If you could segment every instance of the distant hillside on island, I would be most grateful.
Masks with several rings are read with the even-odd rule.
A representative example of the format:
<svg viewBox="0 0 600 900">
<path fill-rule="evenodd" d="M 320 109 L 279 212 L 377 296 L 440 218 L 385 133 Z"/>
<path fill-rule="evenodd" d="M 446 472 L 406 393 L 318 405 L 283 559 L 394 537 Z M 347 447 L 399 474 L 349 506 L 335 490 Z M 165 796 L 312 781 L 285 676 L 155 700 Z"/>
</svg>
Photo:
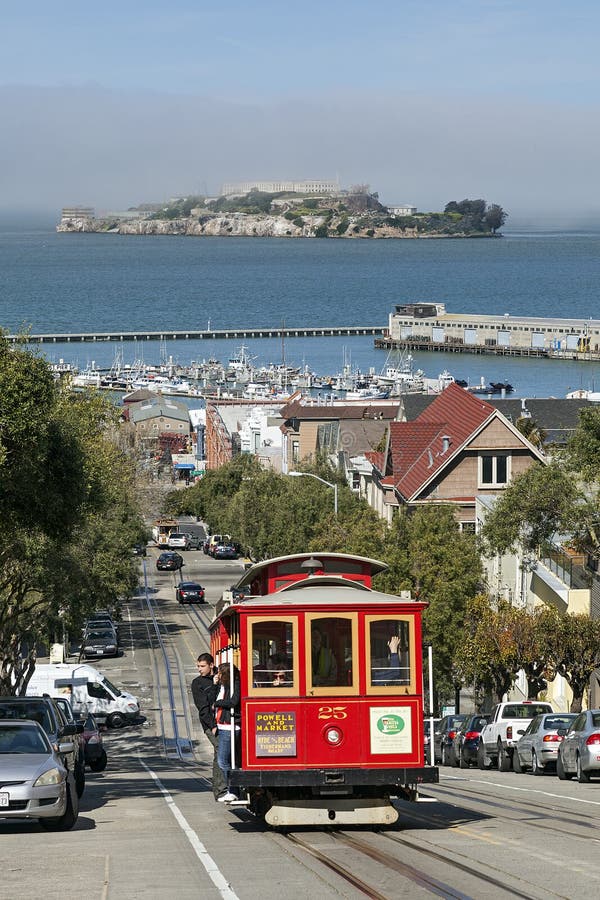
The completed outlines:
<svg viewBox="0 0 600 900">
<path fill-rule="evenodd" d="M 140 235 L 239 236 L 328 238 L 386 238 L 495 237 L 508 216 L 500 206 L 481 199 L 448 202 L 442 212 L 417 212 L 416 208 L 408 205 L 387 207 L 380 203 L 378 194 L 370 191 L 368 185 L 358 185 L 346 191 L 319 194 L 286 191 L 270 192 L 252 189 L 245 193 L 212 198 L 193 196 L 172 199 L 166 204 L 143 204 L 124 213 L 107 213 L 98 217 L 92 208 L 78 207 L 63 208 L 57 232 L 86 232 Z"/>
</svg>

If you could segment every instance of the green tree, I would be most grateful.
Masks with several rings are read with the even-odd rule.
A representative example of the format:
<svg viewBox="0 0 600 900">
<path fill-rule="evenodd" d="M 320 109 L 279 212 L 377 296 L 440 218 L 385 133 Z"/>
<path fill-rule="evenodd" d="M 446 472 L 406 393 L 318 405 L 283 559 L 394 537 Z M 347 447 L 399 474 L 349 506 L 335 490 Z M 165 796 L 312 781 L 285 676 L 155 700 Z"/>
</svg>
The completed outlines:
<svg viewBox="0 0 600 900">
<path fill-rule="evenodd" d="M 452 700 L 459 685 L 453 671 L 454 648 L 464 629 L 468 600 L 476 595 L 480 587 L 482 574 L 480 557 L 473 536 L 460 531 L 451 507 L 434 505 L 420 508 L 411 516 L 399 514 L 393 522 L 386 540 L 383 560 L 390 563 L 390 570 L 377 577 L 377 584 L 380 589 L 395 593 L 407 589 L 429 604 L 423 617 L 424 640 L 433 645 L 434 681 L 439 700 Z"/>
<path fill-rule="evenodd" d="M 471 599 L 467 605 L 466 626 L 454 649 L 454 661 L 456 672 L 463 682 L 474 686 L 480 697 L 490 693 L 496 702 L 501 702 L 504 695 L 510 688 L 521 666 L 518 647 L 515 638 L 514 629 L 516 609 L 506 601 L 501 601 L 497 604 L 492 604 L 488 596 L 480 594 Z"/>
<path fill-rule="evenodd" d="M 521 545 L 526 552 L 535 552 L 539 546 L 547 542 L 564 524 L 572 514 L 574 505 L 581 495 L 574 479 L 556 459 L 547 466 L 535 464 L 514 479 L 498 498 L 494 508 L 488 513 L 481 531 L 481 537 L 487 554 L 504 553 Z"/>
<path fill-rule="evenodd" d="M 36 645 L 51 638 L 54 629 L 77 619 L 100 598 L 109 602 L 131 587 L 134 575 L 130 548 L 143 529 L 130 488 L 133 481 L 131 468 L 112 443 L 109 430 L 116 420 L 116 411 L 100 398 L 67 395 L 55 384 L 47 362 L 19 347 L 11 350 L 5 337 L 0 335 L 0 514 L 4 526 L 0 535 L 0 690 L 8 694 L 23 692 L 35 665 Z M 91 537 L 100 533 L 104 543 Z"/>
<path fill-rule="evenodd" d="M 489 229 L 494 233 L 505 224 L 508 214 L 504 211 L 502 207 L 497 204 L 492 204 L 486 209 L 484 220 Z"/>
<path fill-rule="evenodd" d="M 546 431 L 540 427 L 536 421 L 527 416 L 522 416 L 517 419 L 515 424 L 520 433 L 532 444 L 539 449 L 543 449 L 547 436 Z"/>
<path fill-rule="evenodd" d="M 583 699 L 593 673 L 600 665 L 600 621 L 586 614 L 567 614 L 561 616 L 555 615 L 554 626 L 548 636 L 550 642 L 554 671 L 563 676 L 571 688 L 573 695 L 570 711 L 581 712 Z"/>
</svg>

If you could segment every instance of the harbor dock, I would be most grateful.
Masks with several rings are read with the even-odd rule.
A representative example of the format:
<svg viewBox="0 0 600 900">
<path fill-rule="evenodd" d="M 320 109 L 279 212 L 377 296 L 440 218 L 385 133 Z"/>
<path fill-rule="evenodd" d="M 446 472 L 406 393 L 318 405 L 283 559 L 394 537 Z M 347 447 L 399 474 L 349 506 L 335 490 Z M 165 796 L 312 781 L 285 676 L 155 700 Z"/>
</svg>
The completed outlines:
<svg viewBox="0 0 600 900">
<path fill-rule="evenodd" d="M 28 334 L 24 337 L 17 334 L 11 334 L 6 337 L 12 343 L 20 342 L 45 344 L 52 343 L 89 343 L 119 341 L 123 342 L 134 341 L 143 342 L 173 340 L 238 340 L 272 338 L 288 338 L 381 336 L 386 332 L 386 326 L 365 326 L 319 327 L 232 328 L 223 330 L 147 331 L 127 331 L 84 333 L 42 334 Z"/>
<path fill-rule="evenodd" d="M 385 335 L 374 340 L 377 348 L 481 354 L 509 357 L 540 358 L 586 361 L 600 361 L 600 319 L 571 319 L 517 316 L 508 314 L 488 315 L 447 313 L 444 303 L 409 303 L 396 306 L 389 318 L 389 326 Z"/>
</svg>

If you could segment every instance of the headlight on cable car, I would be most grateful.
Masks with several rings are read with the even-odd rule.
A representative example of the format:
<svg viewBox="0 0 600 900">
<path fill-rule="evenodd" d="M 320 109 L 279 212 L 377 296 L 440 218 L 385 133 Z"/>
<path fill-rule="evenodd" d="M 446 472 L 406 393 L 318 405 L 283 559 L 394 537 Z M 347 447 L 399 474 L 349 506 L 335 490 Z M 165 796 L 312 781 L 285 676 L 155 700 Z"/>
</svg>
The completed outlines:
<svg viewBox="0 0 600 900">
<path fill-rule="evenodd" d="M 341 743 L 343 736 L 342 731 L 337 727 L 331 727 L 326 730 L 325 734 L 325 738 L 328 743 L 333 746 L 339 745 Z"/>
</svg>

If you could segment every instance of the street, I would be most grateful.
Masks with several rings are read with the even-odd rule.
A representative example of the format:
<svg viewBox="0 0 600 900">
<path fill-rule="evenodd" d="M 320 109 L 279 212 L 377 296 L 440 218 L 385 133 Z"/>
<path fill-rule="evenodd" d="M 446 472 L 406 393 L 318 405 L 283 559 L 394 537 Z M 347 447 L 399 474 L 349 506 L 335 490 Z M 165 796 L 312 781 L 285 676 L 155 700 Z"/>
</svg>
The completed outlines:
<svg viewBox="0 0 600 900">
<path fill-rule="evenodd" d="M 2 862 L 0 897 L 106 900 L 110 898 L 231 898 L 273 900 L 301 898 L 416 897 L 431 895 L 466 898 L 511 897 L 535 898 L 593 896 L 600 886 L 596 861 L 600 836 L 600 783 L 561 782 L 553 775 L 536 776 L 441 767 L 439 785 L 425 789 L 418 804 L 399 803 L 401 814 L 399 826 L 380 831 L 355 828 L 346 831 L 307 829 L 278 834 L 251 817 L 243 807 L 229 808 L 214 801 L 210 783 L 213 750 L 201 733 L 189 690 L 198 653 L 208 649 L 207 628 L 215 603 L 242 571 L 242 561 L 216 561 L 198 551 L 185 552 L 182 579 L 199 581 L 206 588 L 206 605 L 180 606 L 174 601 L 178 573 L 156 572 L 156 550 L 152 547 L 145 561 L 146 580 L 141 572 L 139 592 L 124 606 L 121 633 L 122 657 L 91 662 L 117 684 L 140 698 L 144 722 L 103 733 L 109 761 L 104 773 L 88 773 L 77 824 L 72 832 L 48 833 L 35 823 L 0 823 Z"/>
</svg>

